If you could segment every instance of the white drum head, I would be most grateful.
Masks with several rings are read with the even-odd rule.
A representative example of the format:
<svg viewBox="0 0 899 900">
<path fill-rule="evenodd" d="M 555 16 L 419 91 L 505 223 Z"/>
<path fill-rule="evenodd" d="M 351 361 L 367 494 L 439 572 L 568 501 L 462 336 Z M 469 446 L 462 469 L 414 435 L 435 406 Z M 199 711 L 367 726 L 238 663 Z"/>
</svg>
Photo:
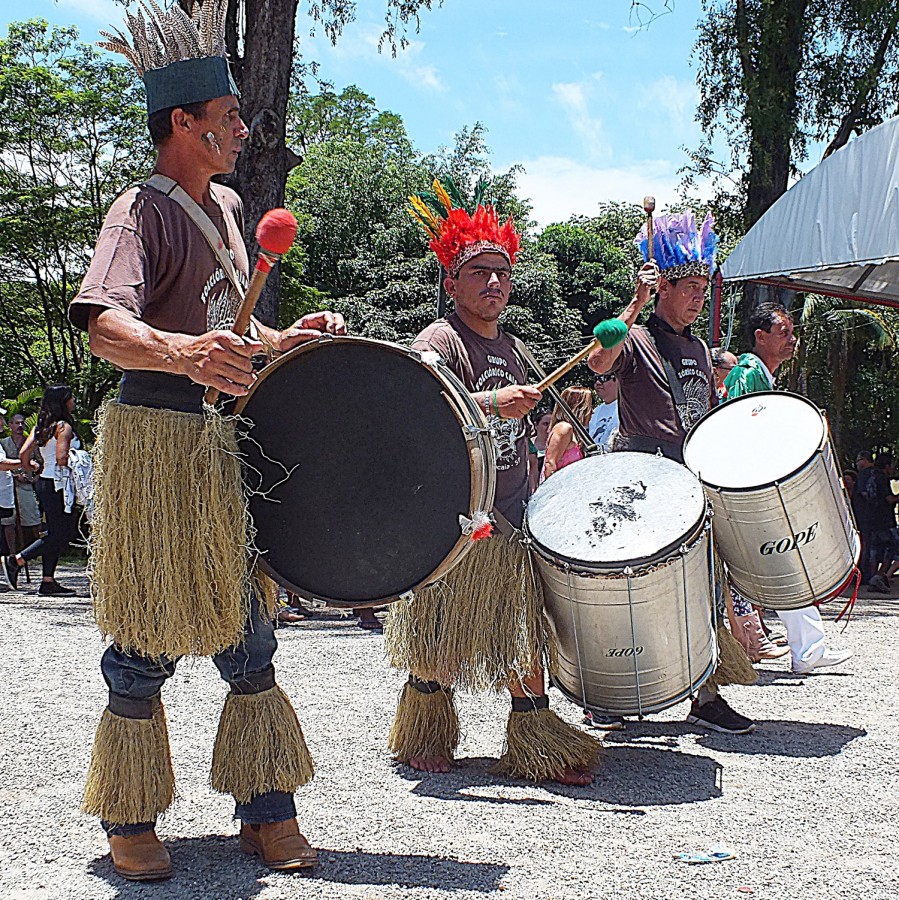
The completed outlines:
<svg viewBox="0 0 899 900">
<path fill-rule="evenodd" d="M 664 457 L 646 453 L 616 452 L 586 458 L 563 468 L 547 479 L 532 497 L 527 508 L 526 529 L 534 541 L 553 556 L 576 563 L 640 567 L 682 545 L 705 517 L 706 504 L 702 486 L 685 467 Z"/>
<path fill-rule="evenodd" d="M 780 392 L 760 392 L 743 396 L 719 406 L 696 424 L 688 436 L 684 449 L 685 464 L 709 487 L 740 490 L 761 488 L 783 480 L 804 466 L 820 448 L 826 435 L 826 422 L 820 410 L 808 400 L 795 394 Z"/>
</svg>

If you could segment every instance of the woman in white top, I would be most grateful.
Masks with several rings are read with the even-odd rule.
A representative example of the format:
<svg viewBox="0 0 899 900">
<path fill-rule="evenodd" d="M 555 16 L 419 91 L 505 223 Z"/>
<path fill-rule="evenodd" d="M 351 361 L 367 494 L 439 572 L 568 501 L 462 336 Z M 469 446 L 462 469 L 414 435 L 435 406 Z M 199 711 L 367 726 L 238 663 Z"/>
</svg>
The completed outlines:
<svg viewBox="0 0 899 900">
<path fill-rule="evenodd" d="M 20 458 L 29 459 L 33 448 L 37 445 L 43 461 L 43 467 L 36 483 L 36 491 L 46 520 L 47 534 L 18 554 L 5 556 L 2 569 L 10 588 L 16 589 L 20 568 L 27 560 L 42 557 L 42 579 L 38 593 L 44 595 L 72 595 L 75 591 L 59 584 L 55 579 L 55 570 L 61 553 L 75 535 L 76 521 L 74 511 L 66 512 L 62 488 L 56 487 L 60 470 L 68 468 L 69 448 L 80 446 L 74 431 L 73 411 L 75 406 L 71 389 L 66 385 L 54 385 L 45 390 L 36 425 L 21 448 Z"/>
<path fill-rule="evenodd" d="M 0 444 L 0 519 L 15 513 L 15 491 L 12 471 L 20 468 L 22 464 L 18 457 L 8 457 L 4 448 Z M 6 410 L 0 407 L 0 432 L 6 427 L 5 418 Z M 5 537 L 0 534 L 0 547 L 7 548 Z M 2 549 L 5 554 L 9 549 Z"/>
</svg>

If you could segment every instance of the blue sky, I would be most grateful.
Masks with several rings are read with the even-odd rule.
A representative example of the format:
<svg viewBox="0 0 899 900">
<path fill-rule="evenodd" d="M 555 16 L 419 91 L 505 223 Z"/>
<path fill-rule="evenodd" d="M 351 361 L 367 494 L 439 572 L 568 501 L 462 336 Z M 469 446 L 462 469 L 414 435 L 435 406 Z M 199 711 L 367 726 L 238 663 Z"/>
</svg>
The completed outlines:
<svg viewBox="0 0 899 900">
<path fill-rule="evenodd" d="M 516 163 L 525 168 L 519 182 L 522 195 L 530 198 L 540 224 L 564 220 L 574 213 L 591 214 L 602 200 L 640 201 L 645 194 L 655 194 L 661 207 L 676 199 L 677 171 L 687 160 L 682 147 L 696 147 L 701 135 L 693 117 L 698 96 L 690 58 L 700 6 L 699 0 L 675 0 L 673 12 L 640 29 L 630 14 L 630 0 L 562 0 L 556 3 L 520 0 L 445 0 L 443 7 L 423 12 L 420 31 L 409 35 L 410 45 L 395 58 L 376 49 L 384 22 L 384 0 L 358 0 L 357 18 L 333 48 L 323 36 L 306 37 L 311 23 L 301 2 L 299 29 L 306 56 L 320 61 L 320 75 L 338 89 L 353 83 L 374 97 L 379 107 L 401 115 L 415 145 L 426 153 L 451 143 L 456 130 L 481 120 L 487 127 L 494 168 L 504 170 Z M 98 28 L 121 19 L 121 7 L 108 0 L 32 0 L 25 7 L 2 0 L 3 21 L 39 15 L 54 23 L 78 25 L 85 39 L 96 40 Z"/>
</svg>

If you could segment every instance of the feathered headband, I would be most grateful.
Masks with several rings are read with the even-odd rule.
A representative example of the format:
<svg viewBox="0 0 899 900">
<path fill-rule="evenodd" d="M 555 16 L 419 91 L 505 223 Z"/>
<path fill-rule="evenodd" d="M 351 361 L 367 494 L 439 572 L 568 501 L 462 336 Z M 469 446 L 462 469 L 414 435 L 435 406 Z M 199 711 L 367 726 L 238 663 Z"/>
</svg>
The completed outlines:
<svg viewBox="0 0 899 900">
<path fill-rule="evenodd" d="M 455 277 L 466 262 L 482 252 L 495 252 L 504 256 L 513 266 L 520 246 L 520 237 L 513 224 L 511 217 L 501 226 L 493 204 L 483 202 L 486 184 L 483 179 L 478 183 L 473 200 L 470 204 L 466 202 L 452 179 L 447 177 L 442 181 L 436 178 L 433 183 L 433 192 L 424 192 L 410 197 L 410 213 L 422 224 L 430 238 L 429 245 L 451 277 Z"/>
<path fill-rule="evenodd" d="M 718 239 L 712 229 L 715 220 L 709 212 L 704 219 L 701 230 L 697 228 L 696 218 L 691 210 L 682 213 L 661 215 L 653 218 L 653 243 L 655 259 L 662 274 L 669 280 L 692 276 L 710 277 L 713 268 Z M 645 224 L 633 241 L 645 259 L 649 260 L 647 230 Z"/>
<path fill-rule="evenodd" d="M 98 46 L 123 55 L 135 68 L 146 85 L 148 114 L 164 109 L 239 94 L 227 64 L 224 34 L 227 0 L 206 0 L 196 5 L 193 18 L 189 17 L 176 2 L 166 11 L 153 0 L 143 0 L 133 13 L 125 11 L 127 29 L 131 37 L 131 43 L 121 30 L 113 29 L 114 33 L 100 32 L 105 39 Z"/>
</svg>

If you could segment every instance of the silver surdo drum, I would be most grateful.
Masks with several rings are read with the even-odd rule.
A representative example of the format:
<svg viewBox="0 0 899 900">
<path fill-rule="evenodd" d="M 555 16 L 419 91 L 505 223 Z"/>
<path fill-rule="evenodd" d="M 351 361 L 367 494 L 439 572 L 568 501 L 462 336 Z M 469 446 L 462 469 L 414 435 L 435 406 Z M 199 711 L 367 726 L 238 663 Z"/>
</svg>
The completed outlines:
<svg viewBox="0 0 899 900">
<path fill-rule="evenodd" d="M 552 680 L 567 697 L 600 714 L 637 715 L 659 711 L 684 699 L 702 684 L 713 670 L 717 652 L 712 611 L 709 513 L 701 485 L 685 467 L 663 457 L 645 453 L 620 452 L 585 458 L 554 473 L 537 491 L 528 504 L 525 525 L 544 586 L 546 608 L 558 642 L 558 669 Z"/>
<path fill-rule="evenodd" d="M 804 607 L 830 596 L 848 581 L 859 558 L 860 540 L 834 460 L 826 417 L 813 403 L 798 395 L 782 392 L 758 392 L 724 403 L 698 422 L 689 434 L 684 448 L 685 463 L 702 481 L 713 506 L 715 540 L 732 582 L 743 595 L 766 608 L 789 610 Z"/>
</svg>

